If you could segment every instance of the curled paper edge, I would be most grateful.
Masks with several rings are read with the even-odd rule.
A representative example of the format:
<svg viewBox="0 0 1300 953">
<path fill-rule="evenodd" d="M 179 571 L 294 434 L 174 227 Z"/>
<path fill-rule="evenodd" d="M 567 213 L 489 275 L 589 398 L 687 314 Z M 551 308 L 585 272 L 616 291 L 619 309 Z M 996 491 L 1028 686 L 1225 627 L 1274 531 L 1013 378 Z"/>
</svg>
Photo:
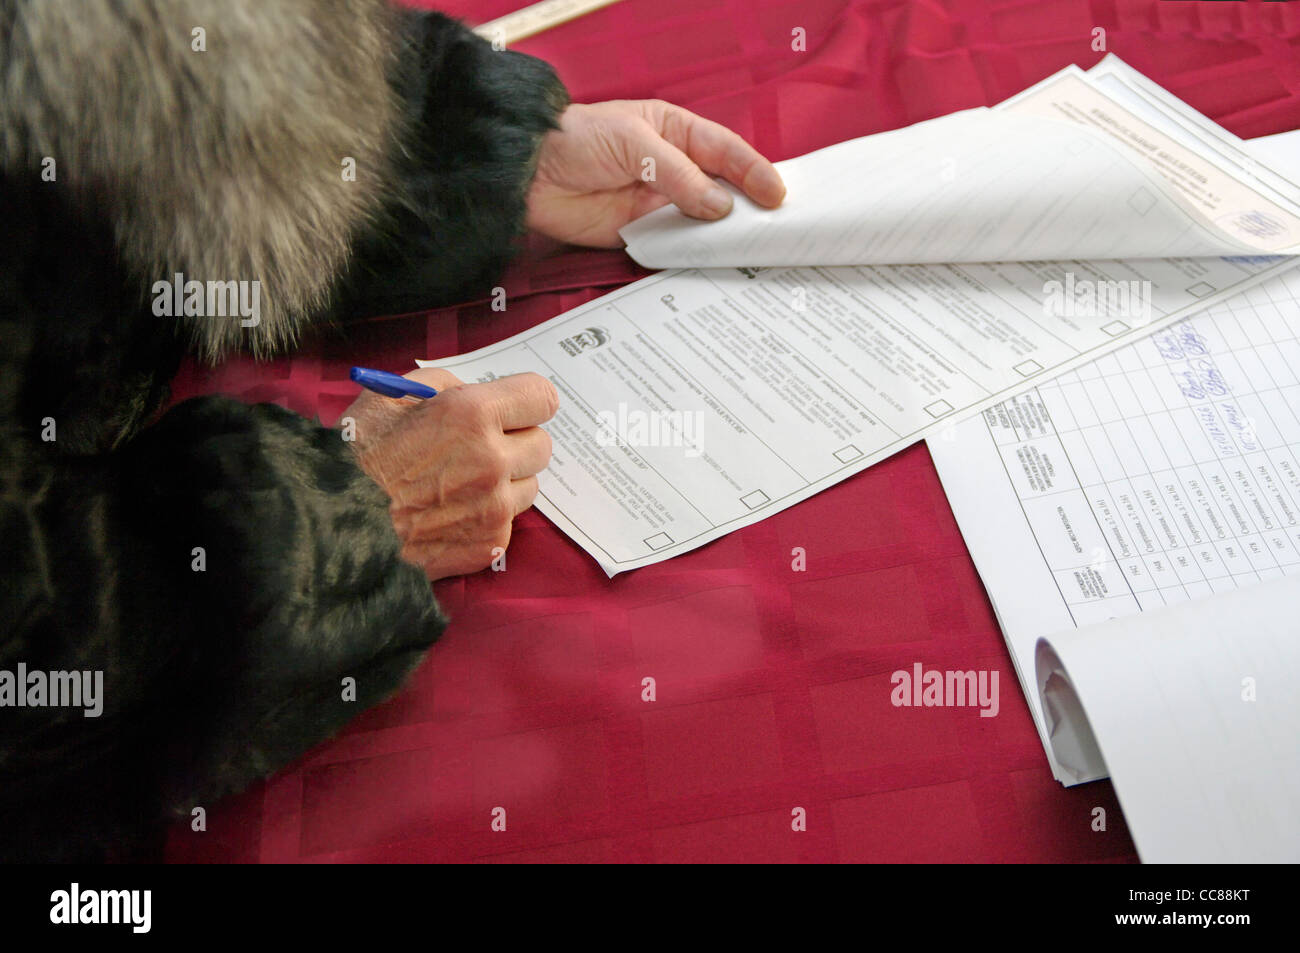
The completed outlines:
<svg viewBox="0 0 1300 953">
<path fill-rule="evenodd" d="M 1036 681 L 1048 739 L 1058 766 L 1073 778 L 1071 785 L 1106 778 L 1109 773 L 1085 709 L 1061 659 L 1048 641 L 1040 637 L 1036 644 L 1035 653 Z"/>
</svg>

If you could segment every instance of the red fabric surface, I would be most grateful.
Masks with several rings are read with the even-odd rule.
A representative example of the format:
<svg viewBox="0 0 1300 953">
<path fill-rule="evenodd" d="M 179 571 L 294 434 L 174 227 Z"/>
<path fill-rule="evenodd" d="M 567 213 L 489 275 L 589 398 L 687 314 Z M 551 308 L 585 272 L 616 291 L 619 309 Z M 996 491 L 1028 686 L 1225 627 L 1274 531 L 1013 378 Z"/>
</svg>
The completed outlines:
<svg viewBox="0 0 1300 953">
<path fill-rule="evenodd" d="M 1130 861 L 1136 856 L 1112 789 L 1106 782 L 1065 790 L 1052 779 L 995 620 L 924 447 L 915 447 L 786 512 L 674 560 L 609 580 L 583 552 L 534 511 L 519 518 L 505 573 L 485 572 L 434 587 L 454 622 L 404 692 L 261 786 L 209 809 L 206 833 L 180 823 L 170 832 L 168 858 L 181 861 Z M 1300 127 L 1300 4 L 1057 0 L 889 2 L 830 0 L 628 0 L 518 44 L 555 65 L 577 101 L 659 96 L 735 128 L 774 160 L 971 106 L 992 104 L 1070 63 L 1093 64 L 1092 29 L 1104 27 L 1109 49 L 1239 135 L 1250 137 Z M 213 370 L 189 365 L 177 383 L 177 398 L 215 391 L 281 404 L 332 423 L 356 393 L 345 374 L 353 363 L 406 372 L 416 357 L 439 357 L 491 344 L 644 274 L 621 253 L 565 249 L 534 240 L 506 278 L 509 311 L 494 314 L 484 302 L 365 324 L 348 340 L 322 334 L 290 358 L 262 365 L 240 358 Z M 995 669 L 1001 674 L 1001 713 L 981 719 L 975 709 L 896 709 L 889 704 L 889 673 L 916 663 L 943 669 Z M 448 0 L 439 7 L 476 24 L 511 10 L 520 0 Z M 807 30 L 807 52 L 791 51 L 792 28 Z M 646 676 L 657 679 L 657 702 L 639 700 Z M 793 547 L 807 550 L 807 571 L 791 570 Z M 1107 831 L 1090 829 L 1095 806 L 1107 811 Z M 807 831 L 790 829 L 796 806 L 807 811 Z M 506 831 L 490 829 L 496 807 L 506 808 Z"/>
</svg>

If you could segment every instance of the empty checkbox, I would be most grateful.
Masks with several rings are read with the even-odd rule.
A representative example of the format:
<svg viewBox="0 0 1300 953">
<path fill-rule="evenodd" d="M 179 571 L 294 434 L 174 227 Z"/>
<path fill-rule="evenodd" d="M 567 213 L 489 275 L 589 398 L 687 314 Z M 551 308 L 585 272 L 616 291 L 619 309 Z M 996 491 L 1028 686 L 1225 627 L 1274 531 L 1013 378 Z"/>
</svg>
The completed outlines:
<svg viewBox="0 0 1300 953">
<path fill-rule="evenodd" d="M 1029 359 L 1014 366 L 1014 369 L 1024 377 L 1032 376 L 1044 370 L 1042 366 L 1037 360 Z"/>
<path fill-rule="evenodd" d="M 766 493 L 760 490 L 756 490 L 742 497 L 741 502 L 745 504 L 749 509 L 757 509 L 771 500 Z"/>
<path fill-rule="evenodd" d="M 1199 298 L 1208 295 L 1216 290 L 1213 286 L 1205 282 L 1200 282 L 1188 288 L 1187 292 Z"/>
<path fill-rule="evenodd" d="M 1145 215 L 1156 203 L 1156 199 L 1149 190 L 1144 187 L 1138 189 L 1131 197 L 1128 203 L 1131 207 L 1141 215 Z"/>
<path fill-rule="evenodd" d="M 861 450 L 853 445 L 849 445 L 834 452 L 834 456 L 842 463 L 848 463 L 862 456 Z"/>
<path fill-rule="evenodd" d="M 643 540 L 647 546 L 653 550 L 657 550 L 672 544 L 674 542 L 668 534 L 661 532 Z"/>
<path fill-rule="evenodd" d="M 1117 320 L 1103 326 L 1102 330 L 1106 333 L 1112 336 L 1117 336 L 1131 329 L 1126 323 Z"/>
<path fill-rule="evenodd" d="M 937 419 L 953 411 L 952 405 L 944 399 L 940 399 L 933 402 L 924 408 L 931 416 Z"/>
</svg>

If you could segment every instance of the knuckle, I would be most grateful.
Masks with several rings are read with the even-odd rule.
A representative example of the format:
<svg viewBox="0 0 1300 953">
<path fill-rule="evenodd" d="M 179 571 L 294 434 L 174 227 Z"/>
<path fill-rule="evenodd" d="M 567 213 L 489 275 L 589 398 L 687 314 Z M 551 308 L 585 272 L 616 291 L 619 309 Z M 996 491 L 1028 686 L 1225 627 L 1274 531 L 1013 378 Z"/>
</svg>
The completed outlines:
<svg viewBox="0 0 1300 953">
<path fill-rule="evenodd" d="M 480 389 L 466 386 L 455 388 L 446 392 L 447 400 L 447 412 L 457 420 L 476 426 L 482 425 L 490 415 L 491 401 Z"/>
<path fill-rule="evenodd" d="M 495 402 L 492 396 L 481 391 L 472 391 L 468 399 L 468 411 L 471 419 L 478 427 L 487 427 L 494 419 Z"/>
<path fill-rule="evenodd" d="M 507 550 L 511 539 L 511 526 L 507 522 L 491 539 L 490 551 L 498 549 L 503 550 Z"/>
<path fill-rule="evenodd" d="M 492 481 L 494 485 L 509 477 L 512 467 L 512 462 L 506 448 L 498 442 L 485 442 L 481 449 L 482 455 L 481 465 L 484 472 Z"/>
<path fill-rule="evenodd" d="M 464 388 L 445 389 L 440 395 L 438 400 L 425 401 L 421 406 L 421 410 L 424 406 L 436 407 L 432 412 L 441 415 L 449 422 L 454 423 L 459 421 L 468 411 L 469 406 Z"/>
<path fill-rule="evenodd" d="M 532 504 L 538 494 L 540 489 L 539 482 L 536 476 L 528 477 L 526 484 L 527 488 L 527 494 L 528 506 Z"/>
<path fill-rule="evenodd" d="M 481 511 L 485 528 L 490 536 L 495 538 L 504 532 L 508 535 L 514 512 L 513 504 L 505 490 L 501 488 L 489 496 L 485 501 Z"/>
<path fill-rule="evenodd" d="M 491 467 L 487 466 L 478 469 L 473 477 L 468 483 L 468 489 L 480 496 L 489 497 L 501 487 L 503 480 L 499 473 Z"/>
</svg>

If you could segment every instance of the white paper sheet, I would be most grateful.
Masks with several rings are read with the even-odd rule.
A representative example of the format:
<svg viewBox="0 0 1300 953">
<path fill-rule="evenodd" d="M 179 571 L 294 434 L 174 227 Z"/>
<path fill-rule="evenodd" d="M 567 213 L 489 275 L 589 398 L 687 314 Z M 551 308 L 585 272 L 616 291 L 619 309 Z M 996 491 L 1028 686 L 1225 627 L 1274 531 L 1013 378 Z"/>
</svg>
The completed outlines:
<svg viewBox="0 0 1300 953">
<path fill-rule="evenodd" d="M 1113 57 L 1086 73 L 1071 67 L 995 108 L 967 110 L 894 131 L 848 141 L 777 164 L 790 193 L 780 209 L 763 210 L 724 182 L 737 198 L 732 214 L 717 222 L 701 223 L 666 205 L 621 230 L 630 254 L 645 267 L 830 265 L 1130 258 L 1295 253 L 1300 247 L 1300 216 L 1294 188 L 1245 163 L 1236 141 Z"/>
<path fill-rule="evenodd" d="M 1292 269 L 1243 294 L 1071 373 L 1067 373 L 953 427 L 928 444 L 946 492 L 999 618 L 1041 732 L 1046 732 L 1032 674 L 1035 645 L 1040 636 L 1203 597 L 1300 571 L 1300 270 Z M 1081 773 L 1065 771 L 1043 737 L 1057 778 L 1068 784 L 1103 776 L 1099 770 Z"/>
<path fill-rule="evenodd" d="M 1291 131 L 1244 141 L 1243 145 L 1249 153 L 1263 163 L 1287 173 L 1287 178 L 1294 182 L 1300 178 L 1300 130 Z"/>
<path fill-rule="evenodd" d="M 1037 684 L 1049 713 L 1065 714 L 1054 741 L 1059 759 L 1068 765 L 1094 739 L 1099 744 L 1140 857 L 1147 863 L 1296 863 L 1300 857 L 1300 578 L 1294 576 L 1137 616 L 1128 616 L 1040 641 L 1037 648 Z M 1075 698 L 1083 712 L 1069 710 Z"/>
<path fill-rule="evenodd" d="M 562 409 L 548 428 L 555 446 L 552 463 L 542 477 L 537 507 L 592 554 L 610 576 L 682 553 L 806 498 L 962 417 L 1023 388 L 1032 377 L 1082 364 L 1144 332 L 1108 314 L 1055 320 L 1025 315 L 1032 300 L 1024 289 L 1062 275 L 1060 264 L 835 269 L 777 269 L 757 274 L 720 270 L 671 272 L 643 280 L 486 349 L 432 362 L 471 382 L 523 371 L 542 373 L 559 389 Z M 1152 281 L 1155 324 L 1163 324 L 1292 263 L 1210 260 L 1077 266 L 1087 275 L 1118 273 Z M 1199 298 L 1194 285 L 1203 283 L 1219 289 Z"/>
<path fill-rule="evenodd" d="M 472 381 L 528 370 L 550 377 L 561 394 L 561 411 L 548 427 L 556 452 L 542 477 L 537 507 L 588 551 L 610 576 L 683 553 L 798 502 L 1038 379 L 1083 363 L 1291 266 L 1291 259 L 1236 257 L 1121 261 L 679 270 L 652 276 L 479 352 L 428 361 Z M 1087 309 L 1047 306 L 1047 287 L 1074 288 L 1086 283 L 1146 289 L 1132 300 L 1106 299 Z M 1163 127 L 1198 128 L 1203 119 L 1175 103 L 1159 121 Z M 1235 175 L 1251 175 L 1227 138 L 1211 151 Z M 1154 96 L 1159 92 L 1130 71 L 1123 78 Z"/>
</svg>

